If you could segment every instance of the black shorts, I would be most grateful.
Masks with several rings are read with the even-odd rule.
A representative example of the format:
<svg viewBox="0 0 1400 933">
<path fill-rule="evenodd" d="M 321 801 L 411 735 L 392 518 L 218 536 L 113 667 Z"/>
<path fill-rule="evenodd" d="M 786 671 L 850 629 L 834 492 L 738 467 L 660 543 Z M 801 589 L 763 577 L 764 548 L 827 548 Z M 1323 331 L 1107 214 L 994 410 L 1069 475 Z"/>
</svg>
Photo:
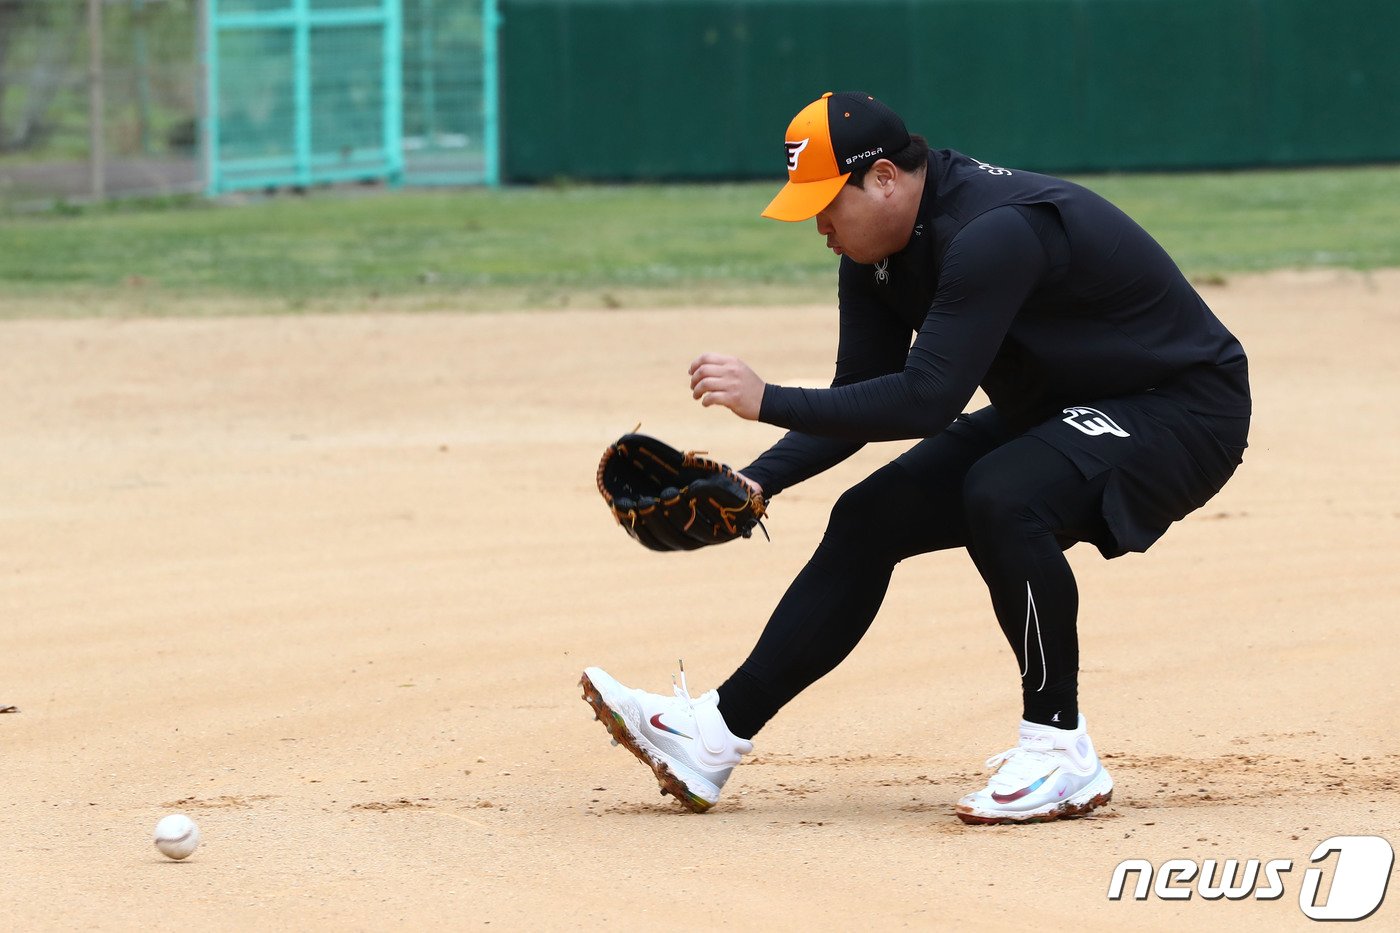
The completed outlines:
<svg viewBox="0 0 1400 933">
<path fill-rule="evenodd" d="M 1050 446 L 1071 461 L 1085 479 L 1101 486 L 1103 527 L 1083 535 L 1108 558 L 1146 550 L 1175 522 L 1202 506 L 1219 491 L 1241 462 L 1250 419 L 1206 417 L 1192 412 L 1174 400 L 1151 393 L 1091 401 L 1069 408 L 1022 433 Z M 989 407 L 959 417 L 946 432 L 986 446 L 988 451 L 1018 436 L 1008 431 L 995 409 Z"/>
</svg>

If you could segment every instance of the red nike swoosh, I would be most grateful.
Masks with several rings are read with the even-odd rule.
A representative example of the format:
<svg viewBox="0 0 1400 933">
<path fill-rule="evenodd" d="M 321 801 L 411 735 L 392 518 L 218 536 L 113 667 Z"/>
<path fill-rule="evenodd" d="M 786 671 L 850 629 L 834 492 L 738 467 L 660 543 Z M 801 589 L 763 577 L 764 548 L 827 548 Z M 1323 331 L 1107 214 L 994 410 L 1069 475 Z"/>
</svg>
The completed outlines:
<svg viewBox="0 0 1400 933">
<path fill-rule="evenodd" d="M 649 721 L 652 726 L 662 731 L 677 735 L 690 740 L 691 737 L 663 723 L 660 718 L 660 714 L 654 714 Z"/>
<path fill-rule="evenodd" d="M 993 801 L 1000 803 L 1008 803 L 1019 799 L 1039 788 L 1047 780 L 1050 775 L 1047 775 L 1040 778 L 1031 784 L 1016 791 L 1010 794 L 1005 795 L 995 792 L 991 794 Z"/>
</svg>

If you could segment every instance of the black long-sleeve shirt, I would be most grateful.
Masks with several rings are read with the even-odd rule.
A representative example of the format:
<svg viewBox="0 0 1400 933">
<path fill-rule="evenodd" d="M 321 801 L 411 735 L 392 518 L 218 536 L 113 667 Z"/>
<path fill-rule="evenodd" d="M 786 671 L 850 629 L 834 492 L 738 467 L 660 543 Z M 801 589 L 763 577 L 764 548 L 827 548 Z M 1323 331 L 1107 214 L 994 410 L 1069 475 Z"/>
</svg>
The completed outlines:
<svg viewBox="0 0 1400 933">
<path fill-rule="evenodd" d="M 1007 423 L 1022 431 L 1071 405 L 1150 390 L 1174 398 L 1201 414 L 1230 417 L 1250 414 L 1245 352 L 1155 241 L 1124 213 L 1091 191 L 1060 179 L 990 166 L 951 150 L 932 151 L 924 190 L 909 245 L 880 265 L 863 265 L 842 257 L 839 276 L 840 335 L 835 378 L 827 390 L 766 385 L 759 420 L 793 430 L 743 471 L 772 494 L 839 463 L 869 441 L 932 437 L 961 413 L 979 384 Z"/>
</svg>

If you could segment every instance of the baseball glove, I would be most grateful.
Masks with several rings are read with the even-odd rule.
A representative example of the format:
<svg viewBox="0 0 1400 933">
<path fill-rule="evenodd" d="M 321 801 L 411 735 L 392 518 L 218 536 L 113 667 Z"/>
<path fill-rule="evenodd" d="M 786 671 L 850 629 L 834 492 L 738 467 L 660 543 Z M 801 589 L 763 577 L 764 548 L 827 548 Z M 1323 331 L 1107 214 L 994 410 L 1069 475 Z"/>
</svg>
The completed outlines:
<svg viewBox="0 0 1400 933">
<path fill-rule="evenodd" d="M 598 467 L 597 486 L 614 517 L 627 533 L 649 549 L 660 551 L 690 550 L 751 535 L 756 525 L 766 532 L 760 521 L 766 510 L 766 498 L 753 492 L 730 467 L 690 452 L 683 453 L 654 438 L 632 432 L 621 437 L 606 449 Z"/>
</svg>

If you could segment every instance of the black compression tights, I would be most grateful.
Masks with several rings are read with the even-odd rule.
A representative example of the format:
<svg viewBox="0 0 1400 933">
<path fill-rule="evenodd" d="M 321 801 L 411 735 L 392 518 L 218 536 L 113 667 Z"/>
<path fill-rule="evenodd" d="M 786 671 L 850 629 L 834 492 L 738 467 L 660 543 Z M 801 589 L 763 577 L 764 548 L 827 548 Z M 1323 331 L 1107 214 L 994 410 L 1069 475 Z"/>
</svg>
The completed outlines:
<svg viewBox="0 0 1400 933">
<path fill-rule="evenodd" d="M 896 563 L 912 555 L 957 547 L 966 547 L 988 586 L 994 611 L 1020 666 L 1025 719 L 1072 729 L 1077 723 L 1077 586 L 1062 550 L 1075 539 L 1101 534 L 1100 504 L 1104 478 L 1087 481 L 1065 457 L 1038 439 L 1021 437 L 997 447 L 987 438 L 948 432 L 924 442 L 846 492 L 835 505 L 822 543 L 780 601 L 747 661 L 719 688 L 719 707 L 732 732 L 749 739 L 788 701 L 834 668 L 855 648 L 877 614 Z M 937 605 L 918 624 L 937 625 Z"/>
</svg>

